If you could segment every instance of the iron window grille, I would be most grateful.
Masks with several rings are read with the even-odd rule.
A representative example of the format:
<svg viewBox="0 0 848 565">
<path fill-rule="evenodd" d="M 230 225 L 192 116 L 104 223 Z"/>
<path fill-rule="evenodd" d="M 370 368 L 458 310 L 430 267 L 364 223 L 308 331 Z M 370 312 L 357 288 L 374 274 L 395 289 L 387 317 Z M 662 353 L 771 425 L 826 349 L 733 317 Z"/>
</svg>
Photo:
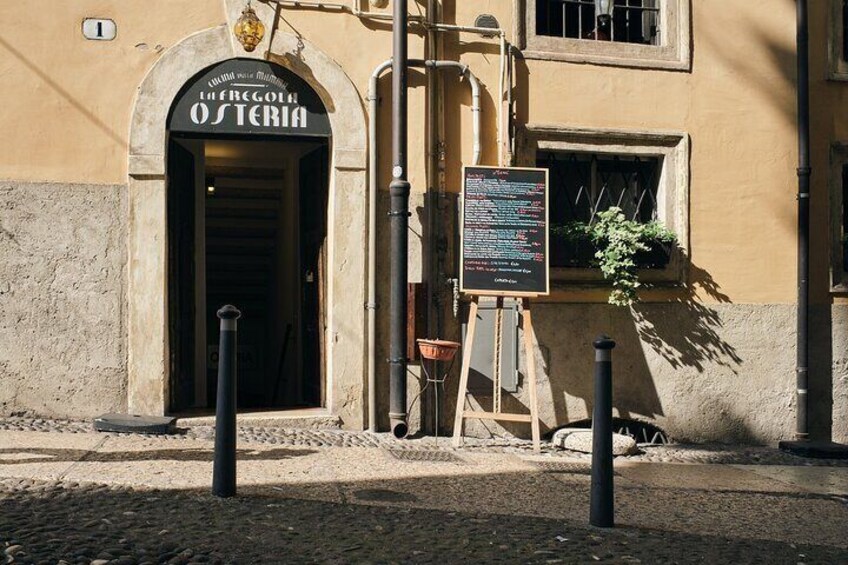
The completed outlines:
<svg viewBox="0 0 848 565">
<path fill-rule="evenodd" d="M 536 0 L 536 34 L 541 35 L 577 39 L 598 39 L 597 22 L 594 0 Z M 615 0 L 615 8 L 612 15 L 610 35 L 612 41 L 617 42 L 653 45 L 660 45 L 660 11 L 659 0 Z"/>
<path fill-rule="evenodd" d="M 623 155 L 552 151 L 537 152 L 537 166 L 549 169 L 550 184 L 549 206 L 551 226 L 567 226 L 576 222 L 591 225 L 596 222 L 599 213 L 613 207 L 619 207 L 628 219 L 642 223 L 658 220 L 658 194 L 662 157 L 635 155 Z M 594 252 L 586 241 L 579 250 L 564 248 L 575 243 L 565 241 L 558 237 L 551 237 L 551 266 L 556 267 L 590 267 Z"/>
</svg>

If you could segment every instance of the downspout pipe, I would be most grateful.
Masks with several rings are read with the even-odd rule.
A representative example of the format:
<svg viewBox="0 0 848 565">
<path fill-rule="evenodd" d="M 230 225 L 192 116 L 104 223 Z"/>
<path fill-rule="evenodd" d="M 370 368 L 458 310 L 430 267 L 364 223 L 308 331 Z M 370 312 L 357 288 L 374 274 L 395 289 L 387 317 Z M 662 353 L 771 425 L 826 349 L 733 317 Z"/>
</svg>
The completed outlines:
<svg viewBox="0 0 848 565">
<path fill-rule="evenodd" d="M 392 111 L 392 151 L 393 157 L 392 180 L 389 187 L 390 197 L 390 314 L 389 327 L 390 331 L 389 364 L 390 388 L 390 408 L 389 413 L 391 432 L 397 438 L 405 438 L 409 432 L 407 408 L 407 349 L 408 343 L 406 329 L 408 310 L 407 300 L 408 270 L 408 237 L 410 184 L 407 179 L 408 121 L 407 91 L 408 87 L 408 4 L 407 0 L 394 0 L 393 6 Z"/>
<path fill-rule="evenodd" d="M 368 295 L 366 307 L 367 311 L 368 357 L 368 424 L 370 432 L 377 432 L 376 363 L 376 309 L 377 305 L 376 292 L 376 235 L 378 196 L 378 151 L 377 140 L 378 84 L 380 76 L 393 65 L 390 58 L 377 66 L 370 77 L 368 97 L 369 105 L 369 186 L 368 221 Z"/>
<path fill-rule="evenodd" d="M 440 223 L 441 205 L 440 178 L 440 143 L 442 139 L 442 113 L 438 110 L 441 99 L 441 78 L 435 69 L 428 69 L 426 75 L 426 131 L 425 142 L 427 158 L 425 176 L 427 182 L 425 203 L 426 215 L 425 234 L 426 232 L 425 268 L 422 274 L 423 279 L 426 283 L 426 337 L 439 337 L 443 335 L 443 318 L 440 305 L 441 294 L 438 290 L 441 285 L 441 260 L 440 245 L 442 229 Z M 436 411 L 431 408 L 428 397 L 421 396 L 422 428 L 432 429 L 437 436 L 439 428 L 439 419 Z M 426 30 L 425 54 L 429 60 L 439 60 L 439 52 L 440 34 L 429 26 Z M 426 15 L 427 24 L 438 23 L 439 17 L 439 0 L 427 0 Z M 442 375 L 442 362 L 436 360 L 433 364 L 434 374 Z M 432 397 L 434 406 L 438 401 L 438 392 L 434 386 Z M 424 418 L 433 413 L 432 427 L 428 426 Z"/>
<path fill-rule="evenodd" d="M 376 257 L 377 239 L 376 234 L 378 199 L 378 171 L 379 167 L 378 150 L 378 97 L 379 79 L 393 65 L 390 58 L 378 65 L 374 70 L 370 78 L 368 95 L 369 111 L 369 182 L 368 223 L 368 255 L 367 278 L 368 296 L 366 305 L 367 315 L 368 371 L 367 375 L 368 393 L 368 425 L 371 432 L 377 432 L 376 365 Z M 472 90 L 473 142 L 473 164 L 478 165 L 481 160 L 482 148 L 481 127 L 480 84 L 467 65 L 450 61 L 435 61 L 409 60 L 409 66 L 422 67 L 428 66 L 437 70 L 456 69 L 468 80 Z"/>
<path fill-rule="evenodd" d="M 809 315 L 809 260 L 810 182 L 811 173 L 810 156 L 809 77 L 809 56 L 808 47 L 809 41 L 807 0 L 797 0 L 797 98 L 799 159 L 797 171 L 798 181 L 798 255 L 797 340 L 797 356 L 796 375 L 797 387 L 796 440 L 804 441 L 809 439 L 808 397 Z"/>
<path fill-rule="evenodd" d="M 471 108 L 473 121 L 472 120 L 473 145 L 472 164 L 479 165 L 482 153 L 481 126 L 481 91 L 479 82 L 475 75 L 471 72 L 468 66 L 459 62 L 453 61 L 436 61 L 430 60 L 426 61 L 414 60 L 409 62 L 411 66 L 422 66 L 439 70 L 450 69 L 456 69 L 460 75 L 467 79 L 470 85 L 472 93 L 472 104 Z"/>
</svg>

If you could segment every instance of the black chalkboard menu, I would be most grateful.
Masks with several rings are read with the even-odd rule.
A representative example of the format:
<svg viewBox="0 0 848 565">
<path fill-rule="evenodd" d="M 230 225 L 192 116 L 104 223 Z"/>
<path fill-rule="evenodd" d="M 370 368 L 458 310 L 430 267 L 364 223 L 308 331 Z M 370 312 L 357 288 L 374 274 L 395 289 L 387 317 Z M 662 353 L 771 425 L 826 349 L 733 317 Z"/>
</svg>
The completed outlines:
<svg viewBox="0 0 848 565">
<path fill-rule="evenodd" d="M 471 294 L 496 294 L 520 296 L 549 294 L 548 249 L 548 212 L 547 201 L 548 173 L 547 169 L 488 167 L 464 167 L 463 180 L 461 234 L 461 266 L 460 285 L 463 292 Z"/>
</svg>

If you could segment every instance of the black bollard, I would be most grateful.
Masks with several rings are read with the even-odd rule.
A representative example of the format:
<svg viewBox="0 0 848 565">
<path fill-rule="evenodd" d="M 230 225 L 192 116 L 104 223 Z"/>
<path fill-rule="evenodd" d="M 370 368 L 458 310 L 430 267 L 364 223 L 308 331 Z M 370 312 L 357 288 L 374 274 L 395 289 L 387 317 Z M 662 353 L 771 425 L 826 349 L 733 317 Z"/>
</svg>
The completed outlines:
<svg viewBox="0 0 848 565">
<path fill-rule="evenodd" d="M 614 526 L 614 500 L 612 430 L 612 374 L 611 351 L 615 346 L 615 342 L 605 335 L 600 335 L 594 343 L 595 353 L 595 368 L 594 407 L 592 423 L 592 455 L 590 513 L 590 524 L 599 527 L 609 528 Z"/>
<path fill-rule="evenodd" d="M 236 495 L 236 393 L 237 371 L 236 359 L 237 353 L 237 320 L 241 315 L 240 311 L 232 305 L 225 305 L 216 314 L 221 319 L 219 347 L 214 465 L 212 491 L 213 495 L 221 497 L 230 497 Z"/>
</svg>

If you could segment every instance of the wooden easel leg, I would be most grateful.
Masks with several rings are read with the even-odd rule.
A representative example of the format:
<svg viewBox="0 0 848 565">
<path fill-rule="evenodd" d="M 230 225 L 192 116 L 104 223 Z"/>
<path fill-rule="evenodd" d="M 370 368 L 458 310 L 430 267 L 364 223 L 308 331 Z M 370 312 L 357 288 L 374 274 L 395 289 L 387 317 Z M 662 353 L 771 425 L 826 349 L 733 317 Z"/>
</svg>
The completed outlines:
<svg viewBox="0 0 848 565">
<path fill-rule="evenodd" d="M 462 443 L 463 421 L 466 396 L 472 349 L 476 326 L 478 307 L 478 297 L 473 297 L 469 312 L 469 319 L 466 333 L 458 393 L 456 407 L 456 412 L 453 433 L 453 443 L 454 447 L 459 447 Z"/>
<path fill-rule="evenodd" d="M 533 330 L 529 299 L 523 299 L 522 309 L 523 331 L 525 347 L 525 353 L 527 368 L 528 386 L 530 398 L 531 427 L 534 451 L 540 453 L 540 428 L 538 410 L 536 367 L 533 343 L 534 330 Z"/>
</svg>

